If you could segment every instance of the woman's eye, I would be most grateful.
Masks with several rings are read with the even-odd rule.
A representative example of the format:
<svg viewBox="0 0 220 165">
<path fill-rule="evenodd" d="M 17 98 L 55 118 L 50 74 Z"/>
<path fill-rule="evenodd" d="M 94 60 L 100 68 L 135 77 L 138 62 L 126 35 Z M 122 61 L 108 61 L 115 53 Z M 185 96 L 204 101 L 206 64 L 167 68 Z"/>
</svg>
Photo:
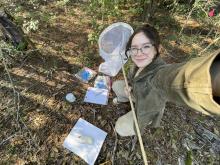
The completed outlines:
<svg viewBox="0 0 220 165">
<path fill-rule="evenodd" d="M 151 47 L 152 46 L 148 45 L 146 45 L 142 48 L 147 49 Z"/>
<path fill-rule="evenodd" d="M 138 50 L 137 48 L 132 48 L 131 51 L 134 52 Z"/>
</svg>

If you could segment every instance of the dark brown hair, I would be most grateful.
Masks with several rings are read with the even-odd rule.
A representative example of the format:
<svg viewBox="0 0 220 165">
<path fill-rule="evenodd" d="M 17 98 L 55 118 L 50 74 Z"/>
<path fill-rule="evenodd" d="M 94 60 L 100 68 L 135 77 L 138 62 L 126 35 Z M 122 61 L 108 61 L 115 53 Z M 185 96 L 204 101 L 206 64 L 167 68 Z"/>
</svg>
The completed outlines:
<svg viewBox="0 0 220 165">
<path fill-rule="evenodd" d="M 159 34 L 157 30 L 152 26 L 148 24 L 146 24 L 144 25 L 139 28 L 133 33 L 129 39 L 129 40 L 126 46 L 126 55 L 128 58 L 127 51 L 130 49 L 132 41 L 135 35 L 141 32 L 143 32 L 146 37 L 150 39 L 151 44 L 155 47 L 157 53 L 155 57 L 155 58 L 159 56 L 159 52 L 160 40 Z"/>
</svg>

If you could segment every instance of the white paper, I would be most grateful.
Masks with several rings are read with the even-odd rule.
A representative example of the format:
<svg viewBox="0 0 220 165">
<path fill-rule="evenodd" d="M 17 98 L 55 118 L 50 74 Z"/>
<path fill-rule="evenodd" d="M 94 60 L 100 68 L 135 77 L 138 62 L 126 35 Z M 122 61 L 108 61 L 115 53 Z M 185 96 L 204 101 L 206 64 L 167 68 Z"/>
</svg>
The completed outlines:
<svg viewBox="0 0 220 165">
<path fill-rule="evenodd" d="M 107 105 L 108 101 L 108 90 L 104 89 L 97 88 L 91 87 L 89 87 L 86 93 L 84 100 L 84 102 L 94 103 L 96 104 Z"/>
<path fill-rule="evenodd" d="M 73 152 L 80 157 L 86 161 L 89 165 L 93 165 L 95 162 L 102 146 L 105 139 L 107 135 L 108 134 L 95 126 L 84 120 L 80 118 L 72 129 L 71 131 L 64 141 L 63 146 Z"/>
</svg>

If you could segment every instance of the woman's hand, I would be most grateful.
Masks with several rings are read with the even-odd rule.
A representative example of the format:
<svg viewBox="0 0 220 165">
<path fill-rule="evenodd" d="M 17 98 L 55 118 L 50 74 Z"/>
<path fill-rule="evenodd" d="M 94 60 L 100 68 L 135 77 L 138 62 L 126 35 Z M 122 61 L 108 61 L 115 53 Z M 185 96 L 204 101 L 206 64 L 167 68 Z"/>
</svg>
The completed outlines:
<svg viewBox="0 0 220 165">
<path fill-rule="evenodd" d="M 128 97 L 130 92 L 131 92 L 132 89 L 131 86 L 128 86 L 128 90 L 126 86 L 125 85 L 124 90 L 124 91 L 127 97 Z"/>
</svg>

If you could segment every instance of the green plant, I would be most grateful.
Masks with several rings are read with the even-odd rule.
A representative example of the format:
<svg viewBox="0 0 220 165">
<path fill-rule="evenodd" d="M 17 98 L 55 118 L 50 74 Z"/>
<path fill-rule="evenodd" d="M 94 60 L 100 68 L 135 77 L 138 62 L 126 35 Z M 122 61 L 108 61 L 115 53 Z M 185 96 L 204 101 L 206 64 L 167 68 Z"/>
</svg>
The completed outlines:
<svg viewBox="0 0 220 165">
<path fill-rule="evenodd" d="M 82 57 L 81 55 L 78 60 L 80 60 L 78 61 L 84 65 L 84 66 L 91 67 L 91 68 L 95 66 L 100 58 L 97 54 L 96 51 L 92 50 L 93 49 L 89 50 L 88 49 L 86 50 L 87 52 L 83 54 L 82 53 Z"/>
<path fill-rule="evenodd" d="M 57 1 L 56 4 L 57 6 L 62 7 L 67 5 L 70 1 L 71 0 L 59 0 L 61 1 Z"/>
<path fill-rule="evenodd" d="M 121 1 L 113 0 L 115 1 L 103 0 L 91 0 L 90 5 L 88 7 L 88 11 L 89 13 L 94 15 L 97 18 L 101 19 L 103 21 L 106 19 L 113 17 L 119 17 L 120 15 L 119 2 Z M 97 14 L 94 14 L 95 13 Z"/>
<path fill-rule="evenodd" d="M 98 38 L 99 37 L 98 33 L 94 32 L 93 32 L 89 34 L 88 35 L 88 41 L 91 45 L 96 44 L 97 44 Z"/>
<path fill-rule="evenodd" d="M 192 165 L 193 163 L 193 159 L 192 152 L 193 151 L 189 150 L 188 149 L 186 157 L 185 162 L 186 165 Z"/>
<path fill-rule="evenodd" d="M 39 22 L 40 21 L 31 19 L 30 21 L 24 21 L 23 27 L 28 34 L 30 31 L 36 31 L 39 27 Z"/>
<path fill-rule="evenodd" d="M 88 41 L 90 44 L 91 45 L 97 44 L 98 42 L 99 35 L 102 30 L 104 29 L 104 25 L 102 23 L 101 25 L 97 23 L 95 19 L 92 19 L 91 24 L 91 26 L 93 30 L 93 32 L 89 33 L 88 36 Z"/>
</svg>

